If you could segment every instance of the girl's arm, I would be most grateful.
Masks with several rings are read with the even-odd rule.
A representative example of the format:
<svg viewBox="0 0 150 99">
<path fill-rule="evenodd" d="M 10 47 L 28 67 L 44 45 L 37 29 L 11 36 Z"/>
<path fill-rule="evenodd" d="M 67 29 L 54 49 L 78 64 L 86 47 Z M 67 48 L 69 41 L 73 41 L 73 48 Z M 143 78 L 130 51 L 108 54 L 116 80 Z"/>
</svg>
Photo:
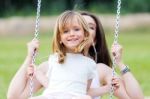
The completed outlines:
<svg viewBox="0 0 150 99">
<path fill-rule="evenodd" d="M 98 97 L 103 95 L 109 92 L 108 89 L 109 91 L 108 86 L 101 86 L 103 87 L 95 88 L 90 88 L 87 92 L 87 94 L 91 96 L 92 97 Z"/>
</svg>

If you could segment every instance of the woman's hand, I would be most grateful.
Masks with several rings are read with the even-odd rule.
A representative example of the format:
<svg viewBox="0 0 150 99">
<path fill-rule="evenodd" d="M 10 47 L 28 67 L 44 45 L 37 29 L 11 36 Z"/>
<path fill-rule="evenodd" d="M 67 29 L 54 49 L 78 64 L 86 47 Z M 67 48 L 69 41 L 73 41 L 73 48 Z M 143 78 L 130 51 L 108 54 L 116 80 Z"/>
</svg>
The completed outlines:
<svg viewBox="0 0 150 99">
<path fill-rule="evenodd" d="M 112 87 L 113 87 L 113 90 L 116 91 L 120 86 L 120 81 L 119 77 L 114 77 L 110 80 L 112 81 L 106 85 L 107 89 L 107 92 L 110 92 Z"/>
<path fill-rule="evenodd" d="M 34 39 L 27 44 L 28 50 L 28 56 L 30 57 L 34 56 L 32 55 L 37 52 L 39 47 L 39 41 L 36 39 Z"/>
<path fill-rule="evenodd" d="M 31 65 L 27 67 L 27 77 L 33 76 L 34 73 L 35 75 L 36 70 L 36 66 L 33 64 L 29 64 Z"/>
<path fill-rule="evenodd" d="M 33 77 L 37 79 L 39 81 L 37 82 L 41 82 L 39 83 L 44 86 L 46 89 L 48 86 L 48 82 L 49 82 L 47 77 L 40 69 L 36 68 L 37 66 L 33 64 L 31 64 L 31 65 L 27 67 L 27 76 L 28 78 Z"/>
<path fill-rule="evenodd" d="M 118 44 L 113 44 L 112 47 L 111 52 L 112 50 L 112 54 L 115 59 L 116 66 L 117 65 L 119 66 L 123 64 L 122 61 L 122 53 L 123 49 L 121 45 L 117 43 Z"/>
<path fill-rule="evenodd" d="M 114 91 L 118 89 L 120 87 L 119 80 L 120 82 L 119 77 L 113 77 L 112 79 L 111 86 L 113 86 Z"/>
</svg>

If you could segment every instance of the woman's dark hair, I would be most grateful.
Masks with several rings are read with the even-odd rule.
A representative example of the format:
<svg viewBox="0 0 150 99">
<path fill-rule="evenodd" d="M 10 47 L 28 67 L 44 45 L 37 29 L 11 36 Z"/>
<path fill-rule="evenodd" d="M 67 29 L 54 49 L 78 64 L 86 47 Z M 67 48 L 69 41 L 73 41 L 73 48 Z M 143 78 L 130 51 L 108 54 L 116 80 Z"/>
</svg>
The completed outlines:
<svg viewBox="0 0 150 99">
<path fill-rule="evenodd" d="M 96 41 L 95 48 L 96 48 L 97 54 L 97 63 L 103 63 L 111 67 L 112 67 L 112 62 L 108 49 L 105 37 L 104 30 L 100 21 L 98 18 L 99 17 L 97 17 L 91 13 L 87 12 L 83 11 L 85 12 L 80 12 L 81 15 L 84 15 L 89 16 L 94 19 L 94 20 L 96 24 L 96 39 L 95 37 Z M 91 46 L 89 50 L 89 53 L 91 57 L 95 58 L 95 54 L 93 46 Z"/>
</svg>

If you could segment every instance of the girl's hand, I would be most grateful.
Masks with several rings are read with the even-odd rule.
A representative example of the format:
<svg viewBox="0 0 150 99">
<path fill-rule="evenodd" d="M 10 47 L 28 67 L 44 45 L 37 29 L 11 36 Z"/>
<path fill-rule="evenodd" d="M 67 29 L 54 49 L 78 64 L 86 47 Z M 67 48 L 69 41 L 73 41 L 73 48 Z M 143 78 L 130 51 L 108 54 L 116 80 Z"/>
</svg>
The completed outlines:
<svg viewBox="0 0 150 99">
<path fill-rule="evenodd" d="M 33 53 L 37 52 L 39 47 L 39 41 L 36 39 L 34 39 L 27 44 L 28 50 L 28 56 L 32 57 L 33 55 Z"/>
<path fill-rule="evenodd" d="M 112 50 L 112 54 L 115 59 L 115 63 L 118 65 L 121 65 L 122 63 L 122 52 L 123 50 L 121 45 L 117 43 L 118 44 L 113 44 L 112 47 L 111 52 Z"/>
</svg>

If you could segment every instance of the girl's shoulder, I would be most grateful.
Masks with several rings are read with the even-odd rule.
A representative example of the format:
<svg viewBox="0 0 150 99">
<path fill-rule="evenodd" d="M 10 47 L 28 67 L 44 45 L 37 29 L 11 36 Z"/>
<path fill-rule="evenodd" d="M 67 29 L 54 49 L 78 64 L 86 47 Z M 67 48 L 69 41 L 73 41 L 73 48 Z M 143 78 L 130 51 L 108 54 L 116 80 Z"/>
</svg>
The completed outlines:
<svg viewBox="0 0 150 99">
<path fill-rule="evenodd" d="M 71 58 L 76 59 L 85 63 L 85 62 L 91 64 L 89 63 L 97 65 L 96 64 L 96 62 L 92 59 L 87 56 L 83 56 L 85 55 L 78 53 L 80 54 L 76 53 L 78 54 L 71 53 L 67 53 L 68 58 Z"/>
<path fill-rule="evenodd" d="M 86 61 L 87 62 L 88 62 L 92 63 L 96 65 L 95 59 L 94 61 L 92 58 L 91 58 L 87 56 L 83 56 Z"/>
<path fill-rule="evenodd" d="M 54 59 L 58 57 L 58 53 L 53 53 L 49 55 L 49 59 L 48 60 Z"/>
</svg>

